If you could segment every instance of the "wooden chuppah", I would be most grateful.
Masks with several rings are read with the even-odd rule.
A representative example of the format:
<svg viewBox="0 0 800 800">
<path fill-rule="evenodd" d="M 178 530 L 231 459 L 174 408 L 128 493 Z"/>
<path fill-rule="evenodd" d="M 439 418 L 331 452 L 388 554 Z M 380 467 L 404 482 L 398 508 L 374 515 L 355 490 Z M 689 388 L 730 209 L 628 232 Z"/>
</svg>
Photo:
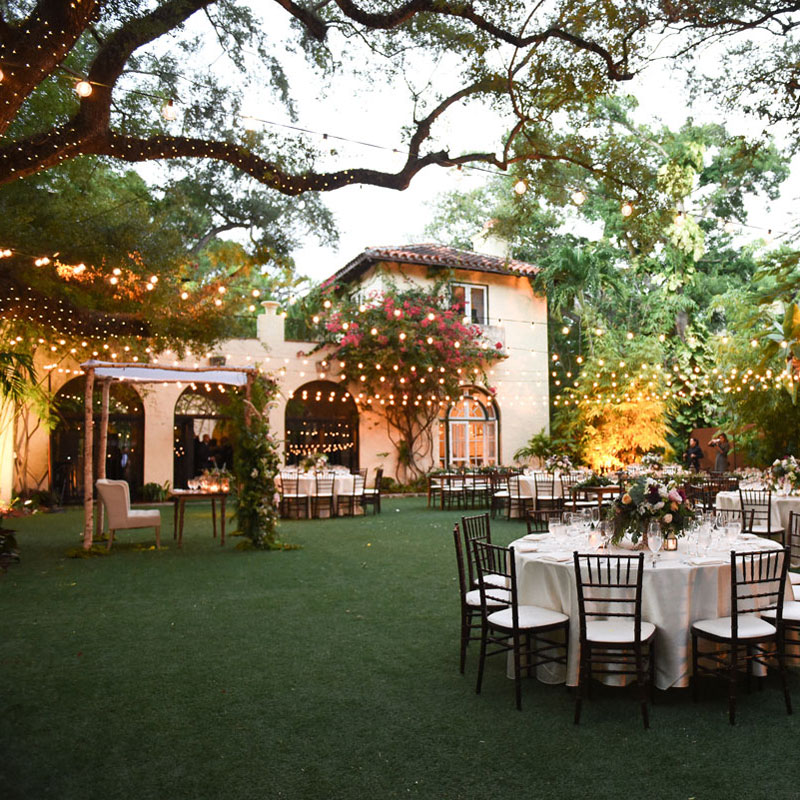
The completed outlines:
<svg viewBox="0 0 800 800">
<path fill-rule="evenodd" d="M 134 363 L 116 363 L 89 361 L 81 365 L 86 377 L 84 448 L 84 515 L 83 548 L 89 550 L 93 542 L 94 514 L 94 474 L 93 455 L 94 435 L 93 396 L 96 381 L 100 381 L 102 388 L 102 401 L 100 425 L 98 436 L 99 449 L 97 471 L 97 478 L 105 478 L 105 466 L 110 390 L 111 381 L 150 383 L 191 383 L 196 382 L 244 386 L 247 399 L 250 399 L 252 383 L 255 373 L 255 367 L 210 367 L 206 368 L 174 367 Z M 98 534 L 102 531 L 103 516 L 101 507 L 98 511 Z"/>
</svg>

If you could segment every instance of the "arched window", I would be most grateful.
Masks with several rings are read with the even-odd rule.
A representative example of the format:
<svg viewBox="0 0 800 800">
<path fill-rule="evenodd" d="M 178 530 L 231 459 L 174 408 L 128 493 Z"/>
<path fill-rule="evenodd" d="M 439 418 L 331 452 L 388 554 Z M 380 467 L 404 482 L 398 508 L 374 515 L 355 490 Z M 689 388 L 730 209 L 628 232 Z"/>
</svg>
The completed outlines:
<svg viewBox="0 0 800 800">
<path fill-rule="evenodd" d="M 218 467 L 232 470 L 233 451 L 231 446 L 230 417 L 227 408 L 228 399 L 235 388 L 204 384 L 193 385 L 185 389 L 176 402 L 174 414 L 174 464 L 173 483 L 176 488 L 187 488 L 188 480 L 202 473 L 206 469 Z"/>
<path fill-rule="evenodd" d="M 439 421 L 439 460 L 441 465 L 459 467 L 491 465 L 498 463 L 498 420 L 497 411 L 493 400 L 480 389 L 464 389 L 462 397 L 448 408 L 445 414 Z"/>
<path fill-rule="evenodd" d="M 56 394 L 56 406 L 60 420 L 51 433 L 51 451 L 52 489 L 63 503 L 80 501 L 83 494 L 83 458 L 85 377 L 78 377 L 67 382 Z M 128 480 L 134 498 L 143 481 L 144 410 L 140 396 L 130 384 L 113 381 L 110 386 L 106 463 L 107 478 Z M 93 396 L 93 410 L 95 426 L 94 445 L 94 464 L 97 464 L 98 435 L 101 413 L 101 392 L 96 390 Z"/>
<path fill-rule="evenodd" d="M 358 410 L 352 396 L 343 387 L 328 381 L 313 381 L 300 387 L 293 392 L 286 406 L 285 417 L 285 456 L 287 464 L 295 464 L 304 456 L 310 453 L 319 453 L 327 455 L 329 463 L 355 469 L 359 467 Z"/>
</svg>

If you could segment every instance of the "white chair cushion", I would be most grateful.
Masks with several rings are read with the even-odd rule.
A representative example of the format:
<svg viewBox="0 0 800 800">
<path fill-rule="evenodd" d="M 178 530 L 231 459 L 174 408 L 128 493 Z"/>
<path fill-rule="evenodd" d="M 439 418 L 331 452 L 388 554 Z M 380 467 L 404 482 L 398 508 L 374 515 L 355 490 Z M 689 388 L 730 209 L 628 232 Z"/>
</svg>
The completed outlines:
<svg viewBox="0 0 800 800">
<path fill-rule="evenodd" d="M 549 609 L 542 608 L 538 606 L 520 605 L 518 609 L 518 619 L 520 629 L 532 629 L 565 623 L 569 618 L 563 613 Z M 513 624 L 512 608 L 507 608 L 487 615 L 487 621 L 494 626 L 505 628 L 512 628 Z"/>
<path fill-rule="evenodd" d="M 370 495 L 379 493 L 378 492 L 378 490 L 374 488 L 365 488 L 363 491 L 364 494 L 370 494 Z"/>
<path fill-rule="evenodd" d="M 484 582 L 488 585 L 503 588 L 508 588 L 508 579 L 504 576 L 496 574 L 488 574 L 484 576 Z M 479 582 L 476 578 L 475 582 L 476 586 Z"/>
<path fill-rule="evenodd" d="M 770 527 L 766 524 L 754 523 L 751 528 L 751 532 L 758 534 L 769 534 L 770 536 L 775 535 L 782 534 L 784 529 L 781 527 Z"/>
<path fill-rule="evenodd" d="M 509 497 L 509 492 L 504 490 L 503 490 L 498 491 L 493 493 L 493 497 L 497 498 L 498 497 Z"/>
<path fill-rule="evenodd" d="M 800 573 L 790 571 L 787 574 L 789 580 L 792 585 L 800 584 Z"/>
<path fill-rule="evenodd" d="M 794 584 L 793 583 L 792 588 L 794 599 L 796 601 L 800 601 L 800 584 L 796 585 Z"/>
<path fill-rule="evenodd" d="M 738 639 L 755 639 L 766 638 L 776 633 L 776 628 L 764 619 L 751 614 L 739 615 L 738 622 Z M 693 629 L 723 638 L 731 638 L 731 630 L 732 620 L 730 616 L 711 619 L 700 620 L 692 624 Z"/>
<path fill-rule="evenodd" d="M 635 642 L 635 633 L 633 620 L 623 619 L 609 619 L 607 620 L 596 620 L 587 622 L 587 640 L 593 642 L 605 642 L 621 644 Z M 641 625 L 641 640 L 645 641 L 653 635 L 656 629 L 654 624 L 642 620 Z"/>
<path fill-rule="evenodd" d="M 143 527 L 161 525 L 161 516 L 159 510 L 132 510 L 128 512 L 129 522 L 132 523 L 129 527 L 136 527 L 137 525 Z"/>
<path fill-rule="evenodd" d="M 784 620 L 794 622 L 800 622 L 800 602 L 796 600 L 792 601 L 785 601 L 783 608 L 783 616 Z M 776 609 L 771 609 L 763 612 L 761 616 L 771 621 L 774 621 L 776 616 Z"/>
<path fill-rule="evenodd" d="M 289 493 L 284 493 L 283 496 L 285 498 L 291 498 L 296 499 L 303 498 L 307 498 L 308 496 L 307 494 L 297 493 L 299 494 Z"/>
<path fill-rule="evenodd" d="M 494 588 L 490 590 L 490 594 L 487 594 L 487 606 L 493 607 L 506 605 L 511 602 L 511 594 L 507 590 Z M 479 608 L 481 606 L 480 589 L 475 589 L 468 592 L 465 597 L 465 601 L 467 605 Z"/>
</svg>

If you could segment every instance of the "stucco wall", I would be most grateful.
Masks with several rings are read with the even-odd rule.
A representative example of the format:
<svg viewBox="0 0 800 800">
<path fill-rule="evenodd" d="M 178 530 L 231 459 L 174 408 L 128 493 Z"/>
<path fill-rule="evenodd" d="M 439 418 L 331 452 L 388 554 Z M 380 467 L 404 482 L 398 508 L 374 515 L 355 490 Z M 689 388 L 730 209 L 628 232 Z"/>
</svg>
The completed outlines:
<svg viewBox="0 0 800 800">
<path fill-rule="evenodd" d="M 548 394 L 547 311 L 545 299 L 535 296 L 527 278 L 455 269 L 448 274 L 455 281 L 487 285 L 489 324 L 486 338 L 493 347 L 495 339 L 501 341 L 507 358 L 489 371 L 490 384 L 495 388 L 500 419 L 499 460 L 510 464 L 514 451 L 525 443 L 532 433 L 548 428 Z M 325 351 L 310 355 L 315 343 L 284 340 L 284 322 L 275 303 L 267 303 L 258 319 L 257 339 L 230 340 L 214 350 L 214 355 L 225 355 L 227 366 L 258 366 L 278 377 L 281 397 L 270 412 L 271 427 L 282 441 L 285 436 L 285 405 L 289 396 L 310 381 L 324 379 L 339 384 L 335 364 L 331 373 L 321 366 Z M 144 404 L 144 482 L 173 483 L 173 428 L 175 403 L 186 385 L 139 383 L 134 385 Z M 396 475 L 395 449 L 384 420 L 370 410 L 359 410 L 360 465 L 371 469 L 383 464 L 387 475 Z M 400 289 L 412 282 L 421 285 L 432 284 L 435 278 L 426 267 L 386 263 L 368 271 L 360 284 L 367 292 L 387 285 L 387 274 Z M 43 476 L 47 486 L 48 431 L 42 426 L 30 437 L 27 476 L 17 473 L 17 489 L 25 485 L 34 488 Z M 54 393 L 79 372 L 78 363 L 62 363 L 46 371 L 42 362 L 38 367 Z M 163 365 L 208 366 L 207 354 L 189 354 L 183 361 L 176 361 L 166 353 L 159 359 Z M 434 446 L 429 464 L 436 463 L 438 432 L 434 430 Z M 28 421 L 32 428 L 36 423 L 31 416 Z"/>
</svg>

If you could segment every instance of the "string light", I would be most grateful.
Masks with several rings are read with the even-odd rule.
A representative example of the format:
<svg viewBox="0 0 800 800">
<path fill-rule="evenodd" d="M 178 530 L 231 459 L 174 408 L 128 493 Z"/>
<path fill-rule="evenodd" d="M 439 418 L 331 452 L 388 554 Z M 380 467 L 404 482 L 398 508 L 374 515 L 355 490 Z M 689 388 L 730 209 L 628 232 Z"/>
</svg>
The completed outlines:
<svg viewBox="0 0 800 800">
<path fill-rule="evenodd" d="M 633 214 L 633 205 L 629 201 L 625 201 L 621 206 L 620 211 L 623 217 L 627 218 Z"/>
<path fill-rule="evenodd" d="M 582 190 L 578 189 L 578 190 L 571 192 L 571 199 L 574 204 L 578 206 L 582 206 L 585 202 L 587 198 L 586 193 Z"/>
<path fill-rule="evenodd" d="M 162 108 L 162 114 L 163 118 L 167 121 L 173 121 L 177 119 L 177 110 L 172 99 L 169 99 Z"/>
<path fill-rule="evenodd" d="M 93 88 L 90 82 L 84 79 L 77 81 L 74 87 L 74 90 L 79 97 L 84 98 L 88 98 L 93 92 Z"/>
</svg>

